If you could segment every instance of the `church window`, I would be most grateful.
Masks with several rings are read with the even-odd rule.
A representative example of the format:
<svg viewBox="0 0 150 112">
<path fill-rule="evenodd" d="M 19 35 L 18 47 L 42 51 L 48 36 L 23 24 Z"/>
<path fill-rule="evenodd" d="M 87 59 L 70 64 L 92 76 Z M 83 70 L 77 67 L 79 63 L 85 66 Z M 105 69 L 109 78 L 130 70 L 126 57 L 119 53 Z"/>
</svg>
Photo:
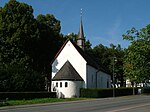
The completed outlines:
<svg viewBox="0 0 150 112">
<path fill-rule="evenodd" d="M 56 82 L 56 87 L 58 87 L 58 82 Z"/>
<path fill-rule="evenodd" d="M 65 82 L 65 87 L 68 87 L 68 82 Z"/>
<path fill-rule="evenodd" d="M 53 91 L 56 91 L 56 88 L 54 86 Z"/>
<path fill-rule="evenodd" d="M 107 79 L 107 88 L 109 88 L 109 81 Z"/>
<path fill-rule="evenodd" d="M 62 82 L 60 82 L 60 87 L 62 87 Z"/>
</svg>

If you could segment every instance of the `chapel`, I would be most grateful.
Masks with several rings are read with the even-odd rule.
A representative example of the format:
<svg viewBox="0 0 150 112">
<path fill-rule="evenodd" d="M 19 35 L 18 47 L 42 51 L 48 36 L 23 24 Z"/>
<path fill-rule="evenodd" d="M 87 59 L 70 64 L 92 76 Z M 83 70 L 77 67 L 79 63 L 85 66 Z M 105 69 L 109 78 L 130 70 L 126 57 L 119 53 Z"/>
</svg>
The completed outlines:
<svg viewBox="0 0 150 112">
<path fill-rule="evenodd" d="M 51 91 L 57 93 L 57 97 L 60 98 L 65 98 L 80 97 L 80 89 L 83 88 L 110 88 L 111 86 L 111 77 L 103 68 L 99 66 L 95 60 L 84 51 L 85 43 L 84 33 L 83 28 L 82 20 L 82 16 L 81 15 L 80 22 L 79 32 L 78 34 L 77 43 L 76 43 L 71 40 L 66 40 L 66 41 L 56 55 L 52 63 L 52 74 Z"/>
</svg>

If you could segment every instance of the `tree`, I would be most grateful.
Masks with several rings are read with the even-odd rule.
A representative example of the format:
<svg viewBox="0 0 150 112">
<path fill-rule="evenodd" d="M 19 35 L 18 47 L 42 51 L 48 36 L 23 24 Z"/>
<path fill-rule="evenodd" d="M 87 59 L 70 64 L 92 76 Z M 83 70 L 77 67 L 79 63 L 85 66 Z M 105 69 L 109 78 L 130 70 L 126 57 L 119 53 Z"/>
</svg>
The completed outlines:
<svg viewBox="0 0 150 112">
<path fill-rule="evenodd" d="M 119 83 L 121 87 L 124 86 L 125 86 L 125 82 L 124 79 L 125 77 L 123 69 L 123 63 L 124 57 L 123 59 L 124 55 L 124 48 L 123 50 L 119 44 L 118 44 L 115 49 L 114 51 L 115 53 L 114 57 L 115 56 L 116 57 L 115 68 L 114 70 L 116 82 L 118 85 Z M 111 62 L 111 66 L 114 66 L 112 64 L 112 60 Z"/>
<path fill-rule="evenodd" d="M 69 39 L 76 43 L 77 43 L 78 34 L 72 33 L 69 34 L 65 36 L 63 36 L 67 39 Z M 86 52 L 90 52 L 92 44 L 91 44 L 89 40 L 86 40 L 86 37 L 84 37 L 85 39 L 85 50 Z"/>
<path fill-rule="evenodd" d="M 1 9 L 0 14 L 0 51 L 1 55 L 0 62 L 4 62 L 2 63 L 6 65 L 11 64 L 22 63 L 26 63 L 26 67 L 28 64 L 28 62 L 27 62 L 29 58 L 27 54 L 29 51 L 32 45 L 30 40 L 34 38 L 35 38 L 35 34 L 36 30 L 35 25 L 35 20 L 33 15 L 33 11 L 32 7 L 26 4 L 17 2 L 16 0 L 11 0 Z"/>
<path fill-rule="evenodd" d="M 40 74 L 35 71 L 34 71 L 31 69 L 26 69 L 23 64 L 19 65 L 20 64 L 15 65 L 17 64 L 13 65 L 9 65 L 7 69 L 0 69 L 1 70 L 0 73 L 0 91 L 43 91 L 45 88 L 45 81 L 43 75 Z"/>
<path fill-rule="evenodd" d="M 148 82 L 150 78 L 150 46 L 150 25 L 148 25 L 144 28 L 143 28 L 140 30 L 139 31 L 134 28 L 131 28 L 133 29 L 127 31 L 127 34 L 125 34 L 124 33 L 123 38 L 131 42 L 131 45 L 125 50 L 124 67 L 124 72 L 128 80 L 129 78 L 133 85 L 133 83 L 145 82 Z"/>
<path fill-rule="evenodd" d="M 72 32 L 73 33 L 68 33 L 70 34 L 63 36 L 67 39 L 69 39 L 76 43 L 77 43 L 77 41 L 78 35 Z"/>
<path fill-rule="evenodd" d="M 18 83 L 14 90 L 17 91 L 21 91 L 19 88 L 26 82 L 26 87 L 25 85 L 24 90 L 31 90 L 30 85 L 31 81 L 33 85 L 40 85 L 35 81 L 41 80 L 40 84 L 42 85 L 38 87 L 42 87 L 45 82 L 43 80 L 46 76 L 50 81 L 50 75 L 51 71 L 50 67 L 50 63 L 59 49 L 62 44 L 64 40 L 63 36 L 60 33 L 61 26 L 60 25 L 60 21 L 56 19 L 53 15 L 49 14 L 45 15 L 38 15 L 36 19 L 35 19 L 33 15 L 33 11 L 32 7 L 24 3 L 20 3 L 15 0 L 11 0 L 2 8 L 0 8 L 0 60 L 1 68 L 2 72 L 0 72 L 0 83 L 3 83 L 4 85 L 8 85 L 8 83 L 4 83 L 3 79 L 8 78 L 5 82 L 8 82 L 11 77 L 12 82 L 13 83 L 9 86 L 16 85 L 16 83 L 23 82 L 19 84 Z M 7 76 L 7 74 L 11 75 L 9 79 Z M 34 88 L 39 86 L 35 86 L 31 88 Z M 11 70 L 12 74 L 9 74 Z M 27 79 L 28 81 L 27 83 L 26 81 Z M 36 89 L 39 90 L 39 88 Z M 26 77 L 29 76 L 31 77 Z"/>
<path fill-rule="evenodd" d="M 38 17 L 36 18 L 39 32 L 38 35 L 38 40 L 36 40 L 35 44 L 36 46 L 32 53 L 31 54 L 33 58 L 33 65 L 36 70 L 36 67 L 39 72 L 49 73 L 50 65 L 50 63 L 61 46 L 63 42 L 64 41 L 62 36 L 60 34 L 61 25 L 60 27 L 60 21 L 58 20 L 52 15 L 51 14 L 43 15 L 39 14 L 41 15 L 36 16 Z"/>
<path fill-rule="evenodd" d="M 91 54 L 94 55 L 94 56 L 99 64 L 99 66 L 106 70 L 108 73 L 113 74 L 113 64 L 115 64 L 115 68 L 114 71 L 115 69 L 114 73 L 116 82 L 117 82 L 121 85 L 119 86 L 124 86 L 124 82 L 123 67 L 123 61 L 124 51 L 121 47 L 120 45 L 116 46 L 112 44 L 110 44 L 110 47 L 107 47 L 101 44 L 100 44 L 96 46 L 92 49 Z M 113 60 L 113 59 L 115 56 L 117 60 L 118 61 L 114 63 Z"/>
<path fill-rule="evenodd" d="M 0 66 L 1 64 L 0 71 L 0 84 L 2 84 L 1 89 L 1 90 L 6 91 L 30 91 L 31 89 L 36 90 L 44 90 L 43 86 L 45 82 L 43 80 L 42 84 L 39 80 L 38 82 L 39 78 L 42 82 L 43 78 L 43 77 L 31 68 L 32 62 L 32 57 L 29 55 L 35 46 L 34 42 L 35 42 L 38 37 L 37 33 L 38 31 L 36 21 L 33 15 L 33 11 L 32 7 L 24 3 L 20 3 L 15 0 L 11 0 L 2 8 L 0 8 Z M 33 86 L 30 85 L 33 84 Z M 34 86 L 37 85 L 39 86 Z"/>
</svg>

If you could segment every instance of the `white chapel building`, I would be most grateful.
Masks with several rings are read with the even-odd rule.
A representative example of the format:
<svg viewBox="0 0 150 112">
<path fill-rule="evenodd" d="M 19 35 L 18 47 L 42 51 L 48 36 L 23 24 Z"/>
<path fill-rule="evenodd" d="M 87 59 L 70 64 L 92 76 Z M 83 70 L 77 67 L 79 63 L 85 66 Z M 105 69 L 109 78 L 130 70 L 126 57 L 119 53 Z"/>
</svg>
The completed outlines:
<svg viewBox="0 0 150 112">
<path fill-rule="evenodd" d="M 99 67 L 95 61 L 84 51 L 84 44 L 85 40 L 83 31 L 82 18 L 81 16 L 81 18 L 80 27 L 78 35 L 77 44 L 70 40 L 67 40 L 63 45 L 59 51 L 56 55 L 52 63 L 52 74 L 51 91 L 57 93 L 57 97 L 61 98 L 65 98 L 80 97 L 80 88 L 110 88 L 111 86 L 111 77 L 106 71 Z"/>
</svg>

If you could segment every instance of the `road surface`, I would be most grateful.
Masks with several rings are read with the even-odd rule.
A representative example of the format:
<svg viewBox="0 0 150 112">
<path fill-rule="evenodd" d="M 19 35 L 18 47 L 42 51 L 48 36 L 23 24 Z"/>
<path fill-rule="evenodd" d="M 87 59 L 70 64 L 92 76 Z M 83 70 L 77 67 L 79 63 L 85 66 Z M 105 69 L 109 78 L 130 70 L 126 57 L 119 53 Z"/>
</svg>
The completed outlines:
<svg viewBox="0 0 150 112">
<path fill-rule="evenodd" d="M 9 107 L 0 107 L 0 112 L 150 112 L 150 96 L 138 95 L 136 96 L 130 96 L 111 98 L 102 98 L 90 100 L 78 101 L 54 103 L 37 104 L 31 105 L 11 106 Z"/>
</svg>

